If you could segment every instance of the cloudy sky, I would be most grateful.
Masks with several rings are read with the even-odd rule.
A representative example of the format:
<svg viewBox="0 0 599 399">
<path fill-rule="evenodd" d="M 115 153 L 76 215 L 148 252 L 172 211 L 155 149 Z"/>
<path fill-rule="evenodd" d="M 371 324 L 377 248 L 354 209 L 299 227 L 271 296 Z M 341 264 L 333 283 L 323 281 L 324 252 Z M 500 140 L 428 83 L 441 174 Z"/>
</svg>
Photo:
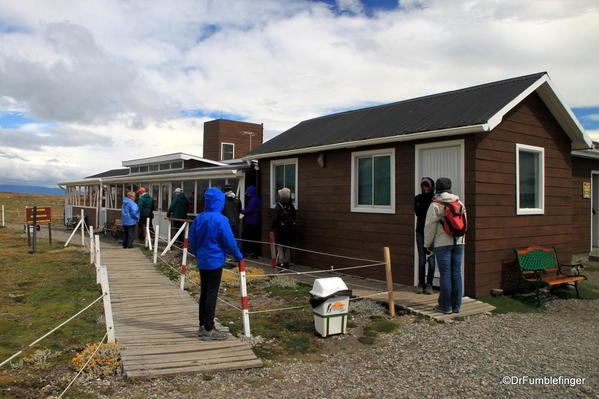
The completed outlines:
<svg viewBox="0 0 599 399">
<path fill-rule="evenodd" d="M 0 183 L 55 184 L 59 181 L 75 179 L 120 166 L 122 160 L 182 151 L 201 156 L 203 121 L 221 117 L 264 123 L 266 140 L 305 119 L 337 111 L 389 102 L 547 70 L 561 95 L 590 133 L 599 140 L 599 6 L 596 0 L 266 0 L 49 0 L 42 3 L 35 0 L 3 0 L 0 4 Z"/>
</svg>

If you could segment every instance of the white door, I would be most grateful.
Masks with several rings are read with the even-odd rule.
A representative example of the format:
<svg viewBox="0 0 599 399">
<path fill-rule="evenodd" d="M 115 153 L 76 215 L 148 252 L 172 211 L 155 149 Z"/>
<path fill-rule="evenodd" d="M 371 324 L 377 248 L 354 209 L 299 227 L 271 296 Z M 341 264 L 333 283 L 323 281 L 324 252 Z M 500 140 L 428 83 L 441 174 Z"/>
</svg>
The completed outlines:
<svg viewBox="0 0 599 399">
<path fill-rule="evenodd" d="M 592 248 L 595 248 L 599 247 L 599 174 L 593 173 L 592 176 Z"/>
<path fill-rule="evenodd" d="M 415 147 L 415 195 L 420 194 L 420 181 L 422 177 L 431 177 L 434 181 L 441 177 L 446 177 L 451 179 L 452 183 L 452 192 L 458 195 L 463 203 L 464 201 L 464 144 L 463 140 L 453 140 L 449 141 L 417 145 Z M 414 272 L 414 286 L 418 286 L 418 259 L 416 245 L 415 243 Z M 439 275 L 438 268 L 435 268 L 435 276 L 433 284 L 439 287 Z M 462 262 L 462 282 L 464 282 L 464 267 Z"/>
</svg>

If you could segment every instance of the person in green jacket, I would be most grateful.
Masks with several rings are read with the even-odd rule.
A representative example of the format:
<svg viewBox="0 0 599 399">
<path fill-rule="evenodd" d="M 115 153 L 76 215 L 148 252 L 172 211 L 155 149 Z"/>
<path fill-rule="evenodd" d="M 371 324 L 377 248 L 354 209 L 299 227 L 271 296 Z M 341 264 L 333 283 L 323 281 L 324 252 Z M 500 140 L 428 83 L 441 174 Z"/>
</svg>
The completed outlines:
<svg viewBox="0 0 599 399">
<path fill-rule="evenodd" d="M 138 237 L 140 241 L 145 241 L 146 229 L 146 222 L 149 217 L 150 229 L 152 230 L 153 223 L 154 199 L 150 196 L 145 187 L 141 187 L 138 191 L 138 197 L 137 204 L 140 210 L 140 220 L 138 226 Z"/>
<path fill-rule="evenodd" d="M 177 188 L 173 191 L 175 196 L 171 203 L 166 216 L 179 219 L 187 219 L 187 212 L 189 204 L 189 200 L 188 199 L 181 188 Z M 182 226 L 183 222 L 179 221 L 172 221 L 172 225 L 173 229 L 172 233 L 174 236 L 181 226 Z M 184 238 L 183 233 L 178 237 L 177 242 L 182 243 Z"/>
</svg>

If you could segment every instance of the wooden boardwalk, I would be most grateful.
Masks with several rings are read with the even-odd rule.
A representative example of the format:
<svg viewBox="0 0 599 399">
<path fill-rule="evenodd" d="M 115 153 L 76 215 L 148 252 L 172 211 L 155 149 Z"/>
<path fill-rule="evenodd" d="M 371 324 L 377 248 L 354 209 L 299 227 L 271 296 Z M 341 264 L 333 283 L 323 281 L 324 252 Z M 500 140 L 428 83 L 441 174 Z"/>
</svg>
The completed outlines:
<svg viewBox="0 0 599 399">
<path fill-rule="evenodd" d="M 224 341 L 202 341 L 197 338 L 198 322 L 198 305 L 187 292 L 180 291 L 179 287 L 155 269 L 153 264 L 136 248 L 127 250 L 102 242 L 101 263 L 108 268 L 108 272 L 116 340 L 120 347 L 124 372 L 127 377 L 150 377 L 195 372 L 203 372 L 256 367 L 261 367 L 262 363 L 255 355 L 249 346 L 231 335 Z"/>
<path fill-rule="evenodd" d="M 434 308 L 437 304 L 438 296 L 438 291 L 431 295 L 419 294 L 415 292 L 415 288 L 406 285 L 398 284 L 394 284 L 394 301 L 397 307 L 404 309 L 411 313 L 419 315 L 442 322 L 451 322 L 453 319 L 490 312 L 496 308 L 491 305 L 468 297 L 464 297 L 460 313 L 456 313 L 446 314 L 435 311 Z M 378 292 L 387 292 L 386 282 L 344 274 L 340 273 L 322 273 L 307 275 L 289 275 L 297 280 L 307 284 L 312 285 L 316 278 L 337 277 L 341 277 L 349 288 L 353 290 L 353 295 L 357 297 L 366 297 L 370 296 L 371 299 L 382 303 L 388 304 L 388 298 L 386 294 L 374 295 Z M 292 271 L 301 272 L 307 272 L 317 270 L 304 266 L 299 265 L 293 266 Z M 270 261 L 262 259 L 259 262 L 264 263 Z M 271 272 L 271 269 L 266 268 L 267 272 Z M 251 261 L 247 265 L 252 265 Z"/>
</svg>

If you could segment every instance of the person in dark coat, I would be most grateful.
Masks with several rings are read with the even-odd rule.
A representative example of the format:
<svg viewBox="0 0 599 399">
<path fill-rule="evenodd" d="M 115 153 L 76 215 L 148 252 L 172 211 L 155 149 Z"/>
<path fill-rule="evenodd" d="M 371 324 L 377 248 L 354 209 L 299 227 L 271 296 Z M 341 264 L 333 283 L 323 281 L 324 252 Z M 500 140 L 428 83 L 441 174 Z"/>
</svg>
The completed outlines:
<svg viewBox="0 0 599 399">
<path fill-rule="evenodd" d="M 257 193 L 257 190 L 255 186 L 249 186 L 246 191 L 246 207 L 240 212 L 244 215 L 243 222 L 243 239 L 253 241 L 260 241 L 261 237 L 261 218 L 262 202 Z M 260 254 L 260 244 L 256 242 L 244 242 L 243 247 L 247 257 L 257 258 Z"/>
<path fill-rule="evenodd" d="M 123 237 L 123 248 L 133 248 L 133 242 L 134 238 L 135 228 L 139 221 L 139 217 L 140 213 L 139 208 L 135 201 L 135 193 L 131 191 L 128 192 L 126 197 L 124 197 L 123 202 L 121 213 L 121 219 L 124 232 Z"/>
<path fill-rule="evenodd" d="M 280 245 L 290 246 L 295 243 L 296 235 L 296 210 L 291 199 L 291 190 L 288 188 L 283 188 L 278 191 L 278 196 L 279 200 L 276 205 L 273 214 L 271 228 L 275 236 L 275 240 L 276 244 L 281 244 L 276 246 L 277 254 L 277 263 L 280 268 L 288 269 L 290 265 L 291 253 L 291 249 Z"/>
<path fill-rule="evenodd" d="M 226 185 L 224 189 L 225 193 L 225 204 L 222 213 L 226 216 L 229 221 L 230 226 L 232 231 L 235 238 L 239 238 L 239 230 L 241 209 L 242 207 L 241 201 L 232 190 L 231 185 Z"/>
<path fill-rule="evenodd" d="M 167 212 L 167 217 L 170 217 L 180 219 L 187 219 L 187 213 L 189 202 L 186 196 L 181 188 L 177 188 L 173 191 L 175 196 Z M 172 234 L 176 234 L 176 233 L 183 224 L 183 221 L 172 221 Z M 181 233 L 177 240 L 178 244 L 183 242 L 183 233 Z"/>
<path fill-rule="evenodd" d="M 425 294 L 433 294 L 433 281 L 435 269 L 435 259 L 434 254 L 427 259 L 424 244 L 424 227 L 428 209 L 433 199 L 434 193 L 434 181 L 429 177 L 425 177 L 421 179 L 421 193 L 415 197 L 415 201 L 414 208 L 417 219 L 416 228 L 416 239 L 418 254 L 419 276 L 419 292 Z M 428 274 L 426 266 L 428 262 Z"/>
<path fill-rule="evenodd" d="M 138 237 L 140 241 L 145 241 L 146 233 L 146 225 L 149 217 L 149 224 L 152 231 L 152 225 L 154 205 L 154 200 L 147 192 L 145 187 L 141 187 L 138 191 L 139 198 L 137 202 L 140 212 L 140 220 L 138 226 Z"/>
</svg>

